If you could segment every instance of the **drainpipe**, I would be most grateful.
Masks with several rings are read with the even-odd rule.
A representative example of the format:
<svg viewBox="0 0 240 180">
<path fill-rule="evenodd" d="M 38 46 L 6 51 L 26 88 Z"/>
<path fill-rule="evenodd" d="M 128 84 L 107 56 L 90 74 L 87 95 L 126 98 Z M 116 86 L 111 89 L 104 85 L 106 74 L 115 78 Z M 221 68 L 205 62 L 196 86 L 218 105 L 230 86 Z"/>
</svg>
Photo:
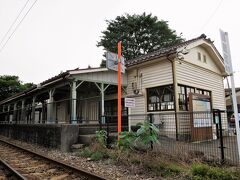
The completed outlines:
<svg viewBox="0 0 240 180">
<path fill-rule="evenodd" d="M 179 140 L 178 133 L 178 121 L 177 112 L 179 112 L 178 98 L 176 97 L 178 96 L 177 91 L 177 85 L 176 70 L 176 63 L 175 58 L 171 59 L 170 60 L 170 55 L 168 55 L 167 58 L 171 64 L 172 66 L 172 79 L 173 83 L 174 99 L 174 104 L 175 118 L 175 122 L 176 136 L 176 140 Z"/>
</svg>

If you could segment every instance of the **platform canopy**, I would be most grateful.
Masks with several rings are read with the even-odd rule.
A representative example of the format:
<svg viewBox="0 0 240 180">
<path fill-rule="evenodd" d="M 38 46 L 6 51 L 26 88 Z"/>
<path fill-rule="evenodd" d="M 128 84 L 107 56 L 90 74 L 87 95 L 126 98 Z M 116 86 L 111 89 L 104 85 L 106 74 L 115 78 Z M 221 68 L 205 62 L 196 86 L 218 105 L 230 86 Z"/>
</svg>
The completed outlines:
<svg viewBox="0 0 240 180">
<path fill-rule="evenodd" d="M 88 69 L 82 69 L 69 71 L 69 79 L 73 79 L 78 80 L 91 82 L 102 83 L 106 84 L 117 85 L 117 72 L 115 71 L 109 70 L 106 68 L 92 68 Z M 122 74 L 122 86 L 127 86 L 127 76 L 126 74 Z"/>
</svg>

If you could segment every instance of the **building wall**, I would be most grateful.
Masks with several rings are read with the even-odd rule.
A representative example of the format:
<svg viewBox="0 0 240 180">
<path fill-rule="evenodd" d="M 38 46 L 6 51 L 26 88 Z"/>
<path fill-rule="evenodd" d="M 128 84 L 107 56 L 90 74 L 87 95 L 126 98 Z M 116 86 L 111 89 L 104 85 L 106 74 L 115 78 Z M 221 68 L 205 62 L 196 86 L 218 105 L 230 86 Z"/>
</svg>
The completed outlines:
<svg viewBox="0 0 240 180">
<path fill-rule="evenodd" d="M 216 64 L 213 57 L 206 51 L 204 47 L 198 46 L 193 48 L 189 51 L 189 53 L 184 56 L 184 60 L 188 62 L 204 68 L 210 70 L 219 74 L 221 74 L 219 67 Z M 198 53 L 202 54 L 201 55 L 201 60 L 198 60 Z M 206 62 L 204 62 L 203 58 L 204 54 L 206 57 Z"/>
<path fill-rule="evenodd" d="M 107 71 L 99 72 L 95 72 L 83 73 L 75 74 L 72 76 L 79 80 L 87 81 L 92 82 L 102 82 L 106 84 L 117 84 L 117 76 L 118 74 L 114 71 L 111 70 Z M 122 84 L 126 85 L 127 83 L 127 76 L 126 74 L 122 74 L 122 76 L 121 80 Z"/>
<path fill-rule="evenodd" d="M 212 108 L 217 109 L 224 110 L 226 109 L 225 96 L 223 80 L 223 78 L 218 67 L 215 64 L 211 58 L 211 57 L 204 49 L 200 47 L 197 47 L 192 50 L 191 51 L 188 56 L 185 57 L 184 61 L 181 61 L 181 65 L 180 63 L 176 63 L 176 70 L 177 82 L 180 84 L 186 85 L 211 91 L 212 97 Z M 207 63 L 202 62 L 204 61 L 199 61 L 197 57 L 197 52 L 200 52 L 201 54 L 205 54 L 207 58 Z"/>
<path fill-rule="evenodd" d="M 180 84 L 206 90 L 211 91 L 212 101 L 212 108 L 224 110 L 226 109 L 223 79 L 220 68 L 216 64 L 216 57 L 212 57 L 203 47 L 199 46 L 197 47 L 193 47 L 185 57 L 184 60 L 180 61 L 176 63 L 176 75 L 177 83 Z M 150 63 L 147 65 L 142 64 L 137 67 L 128 70 L 128 85 L 127 89 L 128 97 L 135 97 L 136 107 L 129 110 L 129 114 L 147 114 L 147 97 L 146 90 L 147 88 L 165 85 L 173 83 L 172 78 L 172 65 L 167 59 L 161 60 L 159 59 L 154 61 L 154 63 Z M 163 113 L 159 119 L 156 115 L 155 123 L 162 121 L 165 123 L 163 125 L 165 130 L 166 129 L 173 131 L 171 136 L 175 136 L 174 132 L 175 122 L 175 118 L 174 114 L 169 115 L 168 112 L 160 111 L 155 113 Z M 190 133 L 190 117 L 186 117 L 186 115 L 178 114 L 178 121 L 179 133 L 184 134 Z M 136 117 L 129 117 L 130 122 L 128 122 L 132 125 L 136 124 Z M 137 95 L 134 94 L 133 87 L 139 90 L 139 94 Z M 198 58 L 198 51 L 201 55 L 201 62 Z M 206 62 L 203 61 L 203 54 L 206 58 Z M 226 126 L 226 122 L 223 122 L 224 126 Z M 213 130 L 215 130 L 215 126 L 213 126 Z"/>
<path fill-rule="evenodd" d="M 57 103 L 56 107 L 57 109 L 56 108 L 57 113 L 57 117 L 58 123 L 69 123 L 69 119 L 68 108 L 68 101 L 64 101 Z"/>
<path fill-rule="evenodd" d="M 177 83 L 189 86 L 206 90 L 211 91 L 212 103 L 212 108 L 215 109 L 226 110 L 225 96 L 223 78 L 218 67 L 214 62 L 214 61 L 210 55 L 201 47 L 194 47 L 184 59 L 181 63 L 176 63 L 176 69 Z M 179 118 L 179 127 L 184 126 L 190 122 L 186 118 L 185 120 L 181 118 L 180 120 Z M 201 62 L 198 58 L 198 53 L 199 51 L 202 55 L 206 55 L 206 62 L 207 63 L 203 62 L 203 58 L 201 58 Z M 227 122 L 225 119 L 223 123 L 222 123 L 224 128 L 228 127 L 227 126 Z M 215 125 L 213 125 L 213 131 L 215 131 Z"/>
<path fill-rule="evenodd" d="M 84 99 L 80 101 L 77 101 L 77 117 L 84 123 L 98 123 L 99 117 L 99 116 L 101 113 L 101 98 L 98 94 L 98 96 L 86 97 L 81 97 Z M 117 99 L 117 94 L 111 94 L 109 95 L 105 95 L 104 98 L 105 101 L 110 100 Z M 124 98 L 126 96 L 124 92 L 122 92 L 122 98 Z"/>
<path fill-rule="evenodd" d="M 172 78 L 172 69 L 171 64 L 168 60 L 164 59 L 165 60 L 157 59 L 154 63 L 136 68 L 135 68 L 128 70 L 128 82 L 127 91 L 128 97 L 134 97 L 135 99 L 136 107 L 130 109 L 130 113 L 133 114 L 143 114 L 147 113 L 147 98 L 146 89 L 152 87 L 160 86 L 164 85 L 171 84 L 173 83 Z M 139 94 L 134 94 L 133 87 L 134 86 L 139 90 Z"/>
</svg>

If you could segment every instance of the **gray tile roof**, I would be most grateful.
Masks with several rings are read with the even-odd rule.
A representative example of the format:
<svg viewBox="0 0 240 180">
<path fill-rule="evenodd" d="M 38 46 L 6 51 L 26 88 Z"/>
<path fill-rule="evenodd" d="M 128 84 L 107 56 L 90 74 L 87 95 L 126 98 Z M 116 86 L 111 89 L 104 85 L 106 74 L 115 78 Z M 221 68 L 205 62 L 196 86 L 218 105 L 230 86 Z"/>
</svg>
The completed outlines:
<svg viewBox="0 0 240 180">
<path fill-rule="evenodd" d="M 213 42 L 209 38 L 207 39 L 205 34 L 202 34 L 202 35 L 196 38 L 186 41 L 183 42 L 169 47 L 163 48 L 158 50 L 136 58 L 129 60 L 126 61 L 126 67 L 130 67 L 139 64 L 149 61 L 150 61 L 157 58 L 162 57 L 176 53 L 178 48 L 184 47 L 188 45 L 201 39 L 203 39 L 207 41 L 207 42 L 212 44 L 216 51 L 215 45 L 214 47 Z M 219 53 L 218 54 L 221 56 Z"/>
</svg>

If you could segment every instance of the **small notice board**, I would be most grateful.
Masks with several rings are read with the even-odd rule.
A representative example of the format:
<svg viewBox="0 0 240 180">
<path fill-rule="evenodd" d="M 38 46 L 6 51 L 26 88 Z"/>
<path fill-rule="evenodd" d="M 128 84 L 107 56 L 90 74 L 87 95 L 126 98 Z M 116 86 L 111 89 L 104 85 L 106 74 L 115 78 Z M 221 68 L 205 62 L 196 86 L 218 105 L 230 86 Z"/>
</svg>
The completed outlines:
<svg viewBox="0 0 240 180">
<path fill-rule="evenodd" d="M 191 124 L 191 137 L 193 141 L 206 140 L 211 139 L 213 138 L 212 129 L 212 123 L 211 104 L 211 100 L 210 96 L 199 94 L 193 93 L 189 93 L 189 108 L 192 113 L 191 114 L 190 122 Z"/>
<path fill-rule="evenodd" d="M 127 107 L 131 108 L 135 107 L 135 98 L 125 98 L 125 107 Z"/>
</svg>

